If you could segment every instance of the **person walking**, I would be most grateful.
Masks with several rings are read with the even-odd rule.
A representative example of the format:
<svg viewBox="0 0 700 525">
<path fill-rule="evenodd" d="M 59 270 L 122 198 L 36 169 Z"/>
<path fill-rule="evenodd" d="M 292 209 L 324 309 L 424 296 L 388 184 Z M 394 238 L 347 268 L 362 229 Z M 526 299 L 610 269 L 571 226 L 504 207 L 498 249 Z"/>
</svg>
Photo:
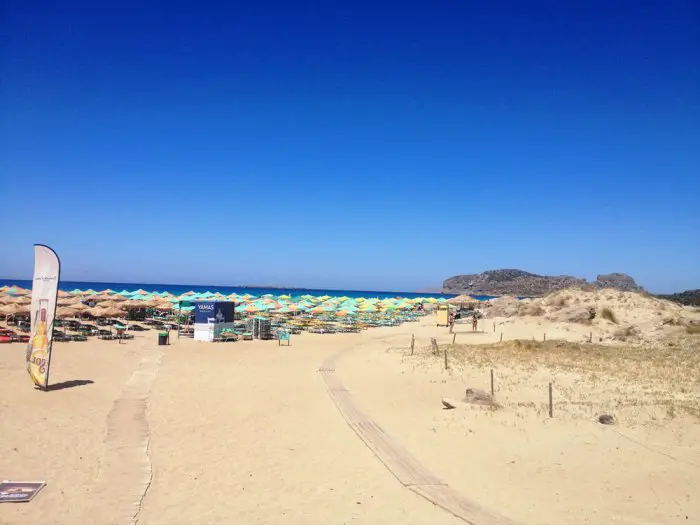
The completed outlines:
<svg viewBox="0 0 700 525">
<path fill-rule="evenodd" d="M 475 312 L 472 317 L 472 326 L 473 332 L 476 332 L 477 330 L 478 320 Z"/>
</svg>

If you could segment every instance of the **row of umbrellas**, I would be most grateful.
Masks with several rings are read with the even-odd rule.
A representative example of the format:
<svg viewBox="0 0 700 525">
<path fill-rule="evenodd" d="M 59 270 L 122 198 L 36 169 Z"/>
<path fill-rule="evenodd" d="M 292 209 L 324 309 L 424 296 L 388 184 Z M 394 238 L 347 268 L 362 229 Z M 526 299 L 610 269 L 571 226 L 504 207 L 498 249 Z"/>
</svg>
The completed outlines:
<svg viewBox="0 0 700 525">
<path fill-rule="evenodd" d="M 148 308 L 163 311 L 181 310 L 188 311 L 193 309 L 192 303 L 196 301 L 231 301 L 236 303 L 238 311 L 252 314 L 264 312 L 284 314 L 302 313 L 321 314 L 333 314 L 340 316 L 363 314 L 384 313 L 389 314 L 412 310 L 418 304 L 428 306 L 446 302 L 445 298 L 426 297 L 414 298 L 360 298 L 304 295 L 294 298 L 289 295 L 276 295 L 268 294 L 258 297 L 247 294 L 240 295 L 235 293 L 227 295 L 217 292 L 205 292 L 199 293 L 192 291 L 177 296 L 168 292 L 148 292 L 142 289 L 131 291 L 127 290 L 117 291 L 109 289 L 100 291 L 75 289 L 69 292 L 62 290 L 58 292 L 57 317 L 72 317 L 88 311 L 92 316 L 117 317 L 125 315 L 126 310 Z M 31 302 L 31 291 L 18 287 L 0 287 L 0 313 L 11 315 L 28 313 Z"/>
</svg>

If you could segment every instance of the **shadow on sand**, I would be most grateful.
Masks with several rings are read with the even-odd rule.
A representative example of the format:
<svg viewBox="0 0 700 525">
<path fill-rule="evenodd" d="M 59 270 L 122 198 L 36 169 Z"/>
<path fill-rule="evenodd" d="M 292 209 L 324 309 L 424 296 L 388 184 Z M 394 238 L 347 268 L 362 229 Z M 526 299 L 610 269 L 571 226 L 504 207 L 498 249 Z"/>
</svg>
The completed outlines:
<svg viewBox="0 0 700 525">
<path fill-rule="evenodd" d="M 48 386 L 47 391 L 53 391 L 83 386 L 95 383 L 91 380 L 70 380 L 59 383 L 56 383 Z"/>
</svg>

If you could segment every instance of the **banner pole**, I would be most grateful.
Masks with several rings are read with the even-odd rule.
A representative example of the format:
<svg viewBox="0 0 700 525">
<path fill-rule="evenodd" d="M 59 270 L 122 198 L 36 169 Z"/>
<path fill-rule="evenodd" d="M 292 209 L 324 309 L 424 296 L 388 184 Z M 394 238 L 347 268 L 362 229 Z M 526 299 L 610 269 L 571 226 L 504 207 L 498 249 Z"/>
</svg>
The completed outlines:
<svg viewBox="0 0 700 525">
<path fill-rule="evenodd" d="M 48 341 L 48 347 L 46 367 L 46 381 L 42 388 L 44 392 L 48 392 L 49 382 L 49 377 L 52 353 L 53 333 L 58 295 L 58 289 L 60 281 L 60 259 L 54 250 L 47 245 L 39 244 L 35 244 L 35 247 L 39 246 L 51 252 L 56 259 L 57 263 L 57 270 L 55 292 L 53 304 L 53 309 L 50 317 L 51 321 L 50 330 L 47 335 Z M 34 292 L 34 282 L 33 284 L 33 294 Z"/>
</svg>

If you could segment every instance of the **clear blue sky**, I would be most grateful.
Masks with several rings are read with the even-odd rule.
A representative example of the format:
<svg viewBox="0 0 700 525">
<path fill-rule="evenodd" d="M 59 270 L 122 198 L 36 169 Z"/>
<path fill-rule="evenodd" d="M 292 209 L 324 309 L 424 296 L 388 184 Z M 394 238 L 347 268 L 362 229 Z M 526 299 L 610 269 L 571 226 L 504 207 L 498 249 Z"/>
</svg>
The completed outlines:
<svg viewBox="0 0 700 525">
<path fill-rule="evenodd" d="M 504 267 L 587 277 L 610 271 L 626 271 L 653 292 L 700 287 L 700 7 L 697 1 L 619 2 L 357 2 L 188 2 L 189 7 L 149 2 L 38 2 L 3 1 L 0 67 L 0 223 L 2 227 L 0 277 L 31 277 L 33 242 L 50 244 L 61 254 L 65 279 L 202 284 L 277 284 L 316 287 L 408 290 L 437 285 L 451 275 Z"/>
</svg>

